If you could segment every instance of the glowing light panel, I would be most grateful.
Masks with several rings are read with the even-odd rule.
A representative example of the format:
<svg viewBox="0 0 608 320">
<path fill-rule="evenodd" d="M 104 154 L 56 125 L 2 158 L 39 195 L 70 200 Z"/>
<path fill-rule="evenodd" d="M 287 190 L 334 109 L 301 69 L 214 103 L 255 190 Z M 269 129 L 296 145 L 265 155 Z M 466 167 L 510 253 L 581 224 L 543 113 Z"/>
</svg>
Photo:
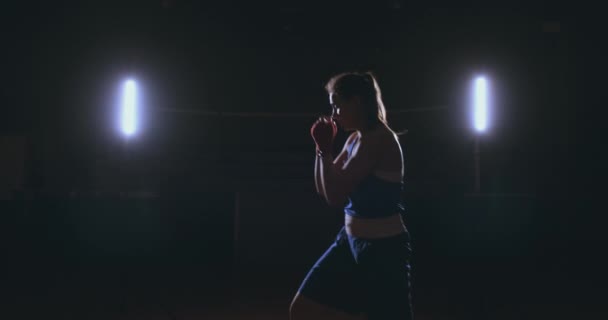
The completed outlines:
<svg viewBox="0 0 608 320">
<path fill-rule="evenodd" d="M 121 115 L 121 129 L 124 135 L 128 136 L 132 136 L 136 132 L 137 128 L 137 89 L 136 84 L 134 80 L 128 80 L 123 84 Z"/>
<path fill-rule="evenodd" d="M 487 129 L 488 111 L 488 86 L 487 81 L 484 77 L 480 76 L 475 79 L 474 84 L 474 125 L 475 129 L 479 132 L 483 132 Z"/>
</svg>

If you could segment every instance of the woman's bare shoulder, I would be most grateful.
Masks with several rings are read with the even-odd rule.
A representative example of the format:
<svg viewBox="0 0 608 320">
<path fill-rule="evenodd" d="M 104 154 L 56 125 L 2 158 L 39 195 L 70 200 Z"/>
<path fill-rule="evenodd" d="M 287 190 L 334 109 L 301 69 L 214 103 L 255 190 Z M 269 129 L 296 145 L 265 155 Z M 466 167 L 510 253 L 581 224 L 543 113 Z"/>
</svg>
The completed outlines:
<svg viewBox="0 0 608 320">
<path fill-rule="evenodd" d="M 351 133 L 350 133 L 345 142 L 346 145 L 348 145 L 352 143 L 357 139 L 358 135 L 359 134 L 355 131 Z"/>
</svg>

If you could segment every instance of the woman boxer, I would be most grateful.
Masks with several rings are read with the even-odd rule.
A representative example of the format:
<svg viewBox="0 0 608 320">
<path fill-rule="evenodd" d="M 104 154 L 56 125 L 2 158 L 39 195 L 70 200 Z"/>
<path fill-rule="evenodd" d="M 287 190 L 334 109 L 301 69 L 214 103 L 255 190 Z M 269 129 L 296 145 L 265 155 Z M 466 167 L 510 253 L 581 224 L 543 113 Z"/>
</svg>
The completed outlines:
<svg viewBox="0 0 608 320">
<path fill-rule="evenodd" d="M 290 306 L 291 320 L 312 319 L 412 319 L 410 275 L 410 236 L 402 218 L 404 211 L 401 200 L 404 170 L 402 150 L 397 135 L 388 125 L 380 89 L 374 76 L 370 73 L 342 73 L 331 78 L 326 86 L 332 108 L 332 117 L 322 117 L 312 125 L 311 134 L 316 144 L 315 181 L 317 192 L 332 206 L 344 205 L 344 224 L 333 243 L 314 265 L 304 279 Z M 335 158 L 330 154 L 338 126 L 351 133 L 341 152 Z"/>
</svg>

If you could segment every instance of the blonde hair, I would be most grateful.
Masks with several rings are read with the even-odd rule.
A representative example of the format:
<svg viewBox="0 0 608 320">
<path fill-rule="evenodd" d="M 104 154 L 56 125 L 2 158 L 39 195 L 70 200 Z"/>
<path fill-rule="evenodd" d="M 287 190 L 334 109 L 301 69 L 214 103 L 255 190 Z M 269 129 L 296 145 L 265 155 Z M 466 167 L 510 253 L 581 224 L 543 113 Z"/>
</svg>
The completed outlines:
<svg viewBox="0 0 608 320">
<path fill-rule="evenodd" d="M 386 111 L 382 98 L 381 90 L 373 73 L 368 71 L 363 73 L 355 72 L 346 72 L 334 76 L 329 80 L 325 86 L 326 91 L 330 94 L 335 94 L 345 99 L 349 99 L 357 95 L 361 99 L 368 124 L 373 125 L 379 122 L 388 126 Z M 400 135 L 408 131 L 407 130 L 396 134 Z"/>
</svg>

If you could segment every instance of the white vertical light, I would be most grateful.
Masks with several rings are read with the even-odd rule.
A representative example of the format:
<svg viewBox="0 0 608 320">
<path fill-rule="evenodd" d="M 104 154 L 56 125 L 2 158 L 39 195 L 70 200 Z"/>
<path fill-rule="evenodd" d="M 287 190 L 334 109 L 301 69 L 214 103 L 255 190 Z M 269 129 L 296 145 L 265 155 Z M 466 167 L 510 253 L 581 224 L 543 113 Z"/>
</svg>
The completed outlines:
<svg viewBox="0 0 608 320">
<path fill-rule="evenodd" d="M 488 86 L 487 81 L 484 77 L 480 76 L 475 79 L 474 84 L 474 125 L 475 129 L 479 132 L 485 131 L 487 127 L 488 109 Z"/>
<path fill-rule="evenodd" d="M 121 113 L 121 128 L 123 133 L 127 136 L 132 136 L 136 132 L 137 126 L 137 91 L 136 84 L 134 80 L 126 80 L 123 86 L 122 104 Z"/>
</svg>

